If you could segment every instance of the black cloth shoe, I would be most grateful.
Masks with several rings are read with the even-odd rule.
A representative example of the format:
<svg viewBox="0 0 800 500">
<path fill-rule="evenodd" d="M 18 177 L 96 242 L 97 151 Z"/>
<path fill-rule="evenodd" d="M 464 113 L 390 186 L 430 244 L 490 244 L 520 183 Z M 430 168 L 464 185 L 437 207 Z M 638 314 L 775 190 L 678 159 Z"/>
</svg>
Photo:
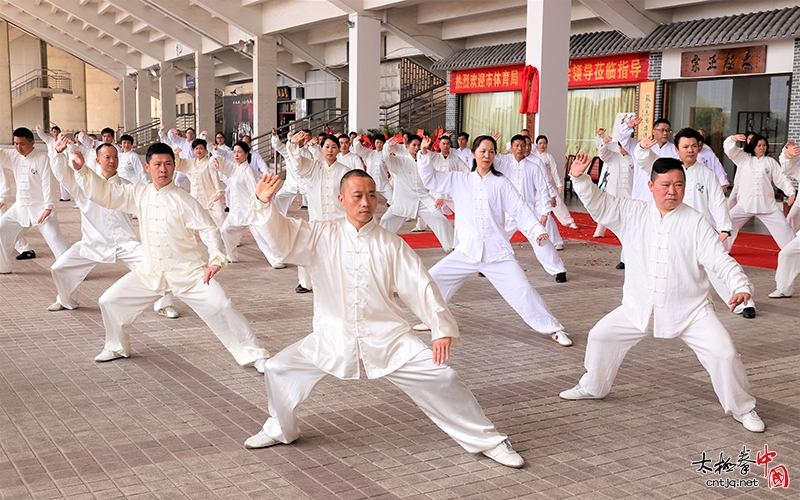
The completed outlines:
<svg viewBox="0 0 800 500">
<path fill-rule="evenodd" d="M 625 269 L 625 265 L 624 262 L 619 262 L 616 266 L 615 268 L 619 270 L 623 270 Z"/>
<path fill-rule="evenodd" d="M 558 273 L 555 278 L 555 281 L 559 283 L 564 283 L 567 281 L 566 272 L 560 272 L 562 273 Z"/>
<path fill-rule="evenodd" d="M 27 260 L 36 258 L 36 256 L 35 251 L 31 250 L 29 250 L 21 253 L 14 258 L 17 260 Z"/>
<path fill-rule="evenodd" d="M 742 312 L 742 316 L 747 319 L 752 319 L 756 317 L 756 311 L 754 307 L 745 307 Z"/>
<path fill-rule="evenodd" d="M 303 285 L 298 285 L 295 290 L 297 294 L 298 293 L 308 293 L 312 291 L 311 289 L 308 289 L 302 286 Z"/>
</svg>

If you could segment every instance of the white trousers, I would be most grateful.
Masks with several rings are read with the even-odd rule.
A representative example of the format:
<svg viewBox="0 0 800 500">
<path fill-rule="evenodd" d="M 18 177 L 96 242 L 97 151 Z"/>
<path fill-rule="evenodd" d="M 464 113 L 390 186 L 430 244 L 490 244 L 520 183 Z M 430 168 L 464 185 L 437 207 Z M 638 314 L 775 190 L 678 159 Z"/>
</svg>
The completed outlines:
<svg viewBox="0 0 800 500">
<path fill-rule="evenodd" d="M 500 434 L 485 415 L 474 396 L 452 368 L 448 364 L 437 365 L 432 362 L 432 350 L 426 349 L 393 372 L 383 376 L 406 393 L 435 424 L 469 452 L 474 453 L 490 449 L 505 440 L 506 436 Z M 307 399 L 315 386 L 328 375 L 305 358 L 299 351 L 300 341 L 286 348 L 266 362 L 265 380 L 270 416 L 263 426 L 265 433 L 277 441 L 287 444 L 292 442 L 300 436 L 296 414 L 296 408 Z"/>
<path fill-rule="evenodd" d="M 307 268 L 298 265 L 298 281 L 300 286 L 309 290 L 313 289 L 310 272 L 308 272 Z"/>
<path fill-rule="evenodd" d="M 792 206 L 789 212 L 786 217 L 787 222 L 794 232 L 800 232 L 800 202 L 795 202 Z"/>
<path fill-rule="evenodd" d="M 233 356 L 238 364 L 245 366 L 252 365 L 256 360 L 269 357 L 268 351 L 261 347 L 250 329 L 247 319 L 234 307 L 222 288 L 214 278 L 206 286 L 201 279 L 194 287 L 178 295 L 209 327 Z M 148 305 L 159 298 L 158 294 L 147 287 L 134 272 L 130 272 L 113 284 L 99 299 L 99 303 L 106 332 L 105 348 L 126 357 L 131 354 L 129 328 Z"/>
<path fill-rule="evenodd" d="M 228 259 L 232 262 L 239 262 L 238 245 L 242 236 L 249 226 L 237 226 L 230 223 L 230 219 L 226 218 L 220 231 L 221 237 L 225 246 Z M 261 236 L 257 230 L 251 230 L 250 233 L 261 251 L 272 266 L 280 264 L 280 260 L 265 240 Z"/>
<path fill-rule="evenodd" d="M 82 240 L 74 244 L 55 261 L 51 268 L 51 272 L 57 291 L 56 301 L 65 308 L 71 310 L 79 307 L 79 303 L 75 297 L 74 292 L 94 267 L 101 263 L 82 256 L 80 252 L 83 245 Z M 115 258 L 126 265 L 132 271 L 135 263 L 143 261 L 145 257 L 141 245 L 137 245 L 132 251 L 118 251 Z M 171 294 L 167 293 L 156 301 L 154 305 L 154 310 L 158 310 L 172 305 Z"/>
<path fill-rule="evenodd" d="M 63 185 L 64 184 L 60 185 L 60 199 L 63 201 L 67 201 L 71 200 L 71 195 L 65 186 Z"/>
<path fill-rule="evenodd" d="M 225 220 L 227 215 L 224 209 L 225 207 L 221 199 L 212 205 L 212 207 L 208 210 L 211 217 L 218 229 L 222 230 L 221 229 Z"/>
<path fill-rule="evenodd" d="M 561 224 L 567 226 L 575 223 L 575 222 L 568 209 L 564 203 L 564 196 L 563 192 L 556 195 L 556 205 L 557 206 L 553 207 L 552 214 L 556 216 Z"/>
<path fill-rule="evenodd" d="M 453 250 L 454 246 L 454 230 L 452 225 L 448 219 L 442 214 L 441 210 L 430 211 L 422 202 L 418 202 L 418 217 L 422 218 L 431 228 L 445 252 L 449 252 Z M 394 204 L 387 209 L 380 221 L 380 225 L 386 229 L 396 234 L 407 217 L 394 214 Z"/>
<path fill-rule="evenodd" d="M 10 273 L 12 270 L 12 255 L 16 243 L 31 227 L 24 227 L 9 217 L 9 213 L 7 212 L 0 217 L 0 273 Z M 70 245 L 61 232 L 59 226 L 55 211 L 53 211 L 49 217 L 41 224 L 36 225 L 32 227 L 37 227 L 56 258 L 57 258 L 68 249 Z"/>
<path fill-rule="evenodd" d="M 439 288 L 445 301 L 449 303 L 455 293 L 469 276 L 479 272 L 483 273 L 505 300 L 522 318 L 529 326 L 540 333 L 548 335 L 563 330 L 563 326 L 550 312 L 546 304 L 536 290 L 532 287 L 519 263 L 511 256 L 495 262 L 476 262 L 458 250 L 454 250 L 430 269 L 430 274 Z"/>
<path fill-rule="evenodd" d="M 300 193 L 299 188 L 295 190 L 287 189 L 285 183 L 280 190 L 273 196 L 273 201 L 281 214 L 286 215 L 291 204 Z"/>
<path fill-rule="evenodd" d="M 566 272 L 566 269 L 555 248 L 554 243 L 548 239 L 543 241 L 541 246 L 534 241 L 529 242 L 533 248 L 536 258 L 548 274 L 555 276 L 559 273 Z M 509 240 L 518 230 L 518 226 L 515 220 L 507 216 L 505 224 L 506 235 Z M 550 220 L 552 217 L 548 217 Z"/>
<path fill-rule="evenodd" d="M 767 228 L 777 244 L 781 249 L 794 239 L 795 235 L 782 212 L 779 210 L 766 214 L 754 214 L 745 211 L 739 203 L 730 210 L 730 216 L 732 224 L 732 235 L 723 243 L 726 249 L 729 253 L 742 226 L 753 217 L 757 217 Z"/>
<path fill-rule="evenodd" d="M 548 217 L 545 225 L 549 238 L 553 245 L 563 245 L 563 239 L 561 235 L 557 225 L 554 217 L 551 213 Z"/>
<path fill-rule="evenodd" d="M 31 250 L 31 248 L 25 237 L 22 236 L 15 242 L 14 247 L 18 253 L 22 253 Z M 11 206 L 11 204 L 4 204 L 3 207 L 0 207 L 0 216 L 6 212 Z"/>
<path fill-rule="evenodd" d="M 800 272 L 800 231 L 797 236 L 787 245 L 781 250 L 778 256 L 778 264 L 776 272 L 776 286 L 779 291 L 785 295 L 789 296 L 793 295 L 794 285 L 794 281 Z"/>
<path fill-rule="evenodd" d="M 755 406 L 755 399 L 746 392 L 748 383 L 745 369 L 728 333 L 710 305 L 706 311 L 706 316 L 697 320 L 684 330 L 678 337 L 695 352 L 698 359 L 710 376 L 714 390 L 725 412 L 739 415 L 749 413 Z M 638 330 L 629 320 L 620 306 L 601 319 L 588 334 L 584 365 L 587 371 L 580 380 L 580 387 L 595 397 L 603 397 L 608 394 L 621 364 L 628 350 L 644 338 L 652 335 L 652 328 L 648 327 L 644 332 Z"/>
</svg>

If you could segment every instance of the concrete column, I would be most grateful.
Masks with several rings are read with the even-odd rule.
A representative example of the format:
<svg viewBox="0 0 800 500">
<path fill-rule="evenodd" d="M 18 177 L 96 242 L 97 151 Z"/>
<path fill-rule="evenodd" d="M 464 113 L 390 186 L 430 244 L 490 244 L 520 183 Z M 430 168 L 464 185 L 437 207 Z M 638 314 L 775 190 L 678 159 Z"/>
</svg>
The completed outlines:
<svg viewBox="0 0 800 500">
<path fill-rule="evenodd" d="M 539 111 L 535 117 L 535 130 L 532 135 L 545 134 L 549 140 L 548 149 L 563 170 L 566 146 L 566 128 L 570 30 L 571 22 L 571 2 L 560 0 L 527 0 L 526 64 L 536 67 L 540 73 Z"/>
<path fill-rule="evenodd" d="M 788 134 L 788 140 L 800 141 L 800 39 L 796 39 L 794 44 L 793 65 L 793 71 L 791 81 L 789 109 Z"/>
<path fill-rule="evenodd" d="M 196 130 L 198 134 L 205 129 L 210 134 L 214 134 L 215 126 L 215 117 L 214 113 L 215 103 L 214 62 L 210 55 L 203 54 L 198 51 L 195 54 L 195 74 Z"/>
<path fill-rule="evenodd" d="M 8 29 L 8 23 L 4 20 L 0 19 L 0 144 L 10 144 L 14 141 L 12 136 L 13 128 L 13 111 L 11 93 L 11 83 L 10 60 Z"/>
<path fill-rule="evenodd" d="M 147 70 L 140 70 L 136 77 L 136 96 L 137 126 L 142 126 L 152 121 L 151 98 L 151 76 Z"/>
<path fill-rule="evenodd" d="M 120 82 L 119 90 L 120 98 L 120 117 L 123 130 L 128 131 L 134 129 L 136 126 L 136 87 L 134 77 L 127 75 Z"/>
<path fill-rule="evenodd" d="M 160 66 L 159 91 L 160 105 L 160 116 L 161 122 L 169 129 L 176 127 L 176 96 L 175 73 L 172 63 L 166 62 L 162 62 Z"/>
<path fill-rule="evenodd" d="M 267 35 L 255 38 L 253 49 L 253 137 L 257 137 L 268 133 L 277 122 L 277 46 L 275 37 Z"/>
<path fill-rule="evenodd" d="M 445 130 L 451 130 L 455 134 L 460 133 L 460 115 L 459 98 L 458 94 L 447 93 L 446 102 L 446 107 Z M 449 92 L 450 86 L 450 80 L 452 72 L 448 70 L 447 74 L 446 87 Z M 455 138 L 451 138 L 454 143 Z"/>
<path fill-rule="evenodd" d="M 379 20 L 355 14 L 350 14 L 350 21 L 356 24 L 349 31 L 349 104 L 348 131 L 365 131 L 371 128 L 377 128 L 380 124 L 379 112 L 380 100 L 380 49 L 381 45 L 380 24 Z"/>
</svg>

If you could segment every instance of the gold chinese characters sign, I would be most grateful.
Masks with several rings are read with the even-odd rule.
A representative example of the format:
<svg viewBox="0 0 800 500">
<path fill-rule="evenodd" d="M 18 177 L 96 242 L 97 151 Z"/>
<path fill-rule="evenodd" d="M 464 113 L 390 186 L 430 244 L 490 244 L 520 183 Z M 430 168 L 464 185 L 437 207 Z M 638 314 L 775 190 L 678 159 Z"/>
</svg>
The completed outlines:
<svg viewBox="0 0 800 500">
<path fill-rule="evenodd" d="M 450 93 L 455 94 L 484 92 L 520 91 L 522 83 L 523 65 L 517 65 L 513 66 L 507 66 L 454 71 L 450 74 Z"/>
<path fill-rule="evenodd" d="M 602 57 L 571 60 L 569 68 L 569 77 L 568 84 L 569 88 L 593 86 L 611 85 L 629 83 L 636 83 L 648 80 L 649 66 L 649 53 L 634 53 Z"/>
<path fill-rule="evenodd" d="M 652 135 L 652 124 L 654 120 L 655 108 L 656 81 L 647 81 L 639 84 L 639 92 L 638 115 L 642 120 L 637 129 L 637 139 L 641 140 Z"/>
<path fill-rule="evenodd" d="M 742 47 L 704 51 L 683 52 L 681 56 L 681 77 L 694 77 L 764 73 L 766 68 L 766 58 L 767 46 Z"/>
</svg>

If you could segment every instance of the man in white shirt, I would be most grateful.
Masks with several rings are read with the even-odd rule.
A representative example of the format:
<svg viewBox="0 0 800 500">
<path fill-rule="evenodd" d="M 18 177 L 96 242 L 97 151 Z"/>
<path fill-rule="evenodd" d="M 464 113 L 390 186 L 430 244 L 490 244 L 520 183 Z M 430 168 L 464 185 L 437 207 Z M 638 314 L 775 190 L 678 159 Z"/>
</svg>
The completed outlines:
<svg viewBox="0 0 800 500">
<path fill-rule="evenodd" d="M 252 204 L 251 215 L 253 221 L 285 261 L 308 267 L 312 270 L 318 290 L 314 304 L 313 333 L 285 349 L 267 362 L 265 376 L 270 416 L 258 433 L 245 441 L 245 448 L 258 448 L 291 443 L 300 436 L 295 409 L 309 396 L 315 384 L 329 375 L 345 380 L 360 379 L 360 363 L 369 379 L 385 378 L 407 393 L 434 422 L 468 452 L 480 452 L 506 466 L 518 468 L 525 462 L 486 417 L 471 392 L 447 363 L 451 345 L 458 341 L 458 328 L 441 295 L 417 254 L 400 238 L 377 225 L 373 220 L 377 199 L 374 182 L 363 169 L 354 169 L 342 178 L 338 201 L 346 212 L 346 220 L 308 223 L 283 217 L 270 200 L 281 180 L 267 175 L 260 181 Z M 415 314 L 432 324 L 433 350 L 413 334 L 394 298 L 395 292 Z"/>
<path fill-rule="evenodd" d="M 122 262 L 132 271 L 135 264 L 145 259 L 141 243 L 136 240 L 136 234 L 128 214 L 104 208 L 88 199 L 76 181 L 68 162 L 67 155 L 62 153 L 67 150 L 69 140 L 64 137 L 54 144 L 50 152 L 51 167 L 57 179 L 73 193 L 76 205 L 81 210 L 81 239 L 60 256 L 50 268 L 57 291 L 56 301 L 48 307 L 48 311 L 72 310 L 78 308 L 79 304 L 74 293 L 90 271 L 99 263 L 107 263 Z M 117 175 L 118 158 L 116 149 L 109 144 L 101 144 L 98 148 L 95 167 L 100 175 L 109 182 L 115 184 L 131 184 L 126 180 Z M 154 308 L 159 314 L 171 318 L 177 318 L 178 314 L 173 308 L 170 294 L 166 294 L 155 302 Z"/>
<path fill-rule="evenodd" d="M 51 171 L 49 159 L 46 153 L 34 151 L 34 134 L 27 128 L 18 128 L 13 131 L 14 151 L 0 148 L 0 167 L 13 171 L 16 184 L 16 201 L 0 218 L 0 274 L 10 274 L 12 270 L 11 256 L 18 240 L 32 225 L 37 227 L 56 258 L 69 248 L 69 244 L 60 230 L 55 210 L 55 203 L 58 198 L 58 184 Z"/>
<path fill-rule="evenodd" d="M 16 184 L 14 180 L 14 175 L 12 170 L 8 169 L 0 168 L 0 216 L 9 210 L 16 200 Z M 30 246 L 24 236 L 18 239 L 15 243 L 15 248 L 19 253 L 15 258 L 18 260 L 25 260 L 32 259 L 36 257 L 35 251 Z"/>
<path fill-rule="evenodd" d="M 726 172 L 722 164 L 711 148 L 707 145 L 707 133 L 702 129 L 697 130 L 701 140 L 698 142 L 699 150 L 697 156 L 697 161 L 713 171 L 717 177 L 721 185 L 723 191 L 725 193 L 730 183 Z"/>
<path fill-rule="evenodd" d="M 796 226 L 791 228 L 797 230 L 797 236 L 782 248 L 778 256 L 778 265 L 776 271 L 776 289 L 768 295 L 772 299 L 789 298 L 793 295 L 794 281 L 800 273 L 800 230 Z M 780 162 L 783 173 L 788 177 L 800 178 L 800 147 L 793 142 L 788 142 L 780 157 Z M 800 214 L 798 207 L 800 203 L 795 202 L 789 214 L 791 216 L 793 211 Z M 788 222 L 792 217 L 787 217 Z"/>
<path fill-rule="evenodd" d="M 546 182 L 547 192 L 550 198 L 550 214 L 547 218 L 545 226 L 550 240 L 558 252 L 564 250 L 564 242 L 554 216 L 552 216 L 552 208 L 556 207 L 558 192 L 552 173 L 545 165 L 536 153 L 537 149 L 534 145 L 533 140 L 530 136 L 524 136 L 526 143 L 526 158 L 534 165 L 538 168 Z"/>
<path fill-rule="evenodd" d="M 472 168 L 473 160 L 472 152 L 469 143 L 469 139 L 470 135 L 465 132 L 460 132 L 457 136 L 457 142 L 458 148 L 452 152 L 461 159 L 470 169 Z"/>
<path fill-rule="evenodd" d="M 53 125 L 50 130 L 50 134 L 45 133 L 41 124 L 38 124 L 36 128 L 36 132 L 40 139 L 47 145 L 48 149 L 51 149 L 62 133 L 61 129 L 57 125 Z M 62 185 L 60 185 L 60 201 L 71 201 L 71 196 L 68 190 Z"/>
<path fill-rule="evenodd" d="M 338 137 L 340 148 L 340 152 L 336 160 L 348 167 L 348 170 L 357 169 L 364 169 L 364 161 L 356 154 L 350 151 L 350 138 L 347 134 L 342 134 Z"/>
<path fill-rule="evenodd" d="M 122 152 L 119 156 L 119 167 L 117 170 L 117 175 L 131 183 L 136 184 L 148 184 L 150 180 L 146 172 L 139 156 L 132 148 L 135 139 L 130 135 L 126 134 L 121 136 L 120 140 L 120 144 Z"/>
<path fill-rule="evenodd" d="M 779 158 L 779 161 L 784 174 L 796 185 L 800 179 L 800 156 L 797 155 L 800 151 L 800 147 L 793 141 L 789 141 L 784 148 Z M 791 207 L 789 212 L 786 217 L 787 222 L 794 232 L 800 232 L 800 203 L 794 203 Z"/>
<path fill-rule="evenodd" d="M 106 333 L 105 347 L 94 361 L 105 362 L 131 355 L 129 328 L 147 306 L 167 292 L 181 298 L 211 329 L 241 366 L 254 366 L 261 373 L 269 353 L 261 347 L 250 329 L 247 319 L 235 308 L 214 276 L 226 263 L 219 231 L 208 213 L 190 194 L 174 185 L 172 181 L 175 166 L 173 150 L 168 144 L 156 143 L 148 148 L 145 167 L 153 180 L 151 185 L 113 185 L 84 166 L 83 158 L 76 153 L 73 163 L 76 181 L 90 200 L 108 209 L 138 214 L 141 239 L 145 260 L 136 264 L 135 270 L 125 275 L 104 292 L 99 301 Z M 197 242 L 196 231 L 208 250 L 208 261 L 204 261 Z"/>
<path fill-rule="evenodd" d="M 369 149 L 364 146 L 358 137 L 352 142 L 354 152 L 364 160 L 368 172 L 375 182 L 379 193 L 386 198 L 388 204 L 392 204 L 393 194 L 393 189 L 388 177 L 388 172 L 382 152 L 386 141 L 386 137 L 382 135 L 377 134 L 371 138 L 374 149 Z"/>
<path fill-rule="evenodd" d="M 584 364 L 587 371 L 574 388 L 560 393 L 561 399 L 603 399 L 610 390 L 617 372 L 628 350 L 651 333 L 657 338 L 680 338 L 693 350 L 711 378 L 713 387 L 723 408 L 751 432 L 763 432 L 764 424 L 755 411 L 755 399 L 746 392 L 747 382 L 746 371 L 728 333 L 717 317 L 709 297 L 707 274 L 715 274 L 734 292 L 729 302 L 731 309 L 750 298 L 753 288 L 738 263 L 728 255 L 706 216 L 683 203 L 686 180 L 683 165 L 676 159 L 660 158 L 654 163 L 649 185 L 655 202 L 619 199 L 600 191 L 584 173 L 590 163 L 586 154 L 579 154 L 571 168 L 573 186 L 592 217 L 617 234 L 626 251 L 626 268 L 622 305 L 601 319 L 589 333 Z"/>
<path fill-rule="evenodd" d="M 284 158 L 286 174 L 285 180 L 280 190 L 275 196 L 273 200 L 277 205 L 282 214 L 286 215 L 291 204 L 295 200 L 298 195 L 305 196 L 305 188 L 302 181 L 297 174 L 297 163 L 291 155 L 289 155 L 286 144 L 280 141 L 277 131 L 273 126 L 271 138 L 272 149 Z M 302 139 L 298 144 L 302 154 L 310 158 L 311 154 L 306 151 L 306 146 L 312 138 L 310 130 L 306 129 L 297 133 L 302 135 Z M 290 140 L 294 135 L 289 135 Z"/>
<path fill-rule="evenodd" d="M 674 144 L 670 140 L 672 131 L 670 122 L 663 118 L 656 120 L 653 125 L 652 134 L 652 138 L 655 142 L 650 149 L 659 157 L 668 157 L 680 159 Z M 637 142 L 634 137 L 634 127 L 641 123 L 642 119 L 634 116 L 624 121 L 618 132 L 617 140 L 623 146 L 626 151 L 634 151 Z M 648 187 L 648 178 L 646 174 L 639 169 L 634 169 L 634 182 L 632 194 L 632 198 L 647 201 L 652 201 L 652 195 Z"/>
</svg>

